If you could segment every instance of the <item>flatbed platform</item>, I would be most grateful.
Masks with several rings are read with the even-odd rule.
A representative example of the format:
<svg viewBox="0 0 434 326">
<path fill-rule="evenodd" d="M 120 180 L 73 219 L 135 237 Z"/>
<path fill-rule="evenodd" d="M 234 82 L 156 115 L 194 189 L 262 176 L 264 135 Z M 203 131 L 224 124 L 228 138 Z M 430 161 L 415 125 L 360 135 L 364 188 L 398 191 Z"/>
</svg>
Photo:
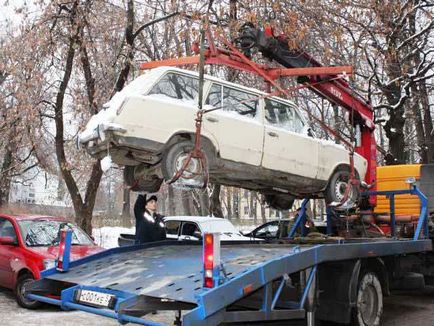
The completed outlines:
<svg viewBox="0 0 434 326">
<path fill-rule="evenodd" d="M 183 317 L 183 325 L 193 325 L 216 324 L 228 318 L 223 312 L 227 307 L 243 298 L 246 294 L 246 288 L 251 293 L 287 275 L 315 267 L 321 263 L 426 252 L 432 250 L 432 243 L 430 239 L 413 240 L 379 239 L 352 239 L 329 244 L 309 244 L 305 245 L 287 244 L 225 244 L 221 246 L 221 258 L 224 268 L 223 283 L 211 289 L 203 288 L 202 263 L 202 248 L 201 244 L 164 242 L 146 245 L 116 248 L 72 262 L 67 272 L 62 273 L 52 269 L 43 272 L 43 279 L 34 283 L 30 290 L 30 298 L 61 305 L 65 309 L 80 309 L 125 321 L 131 321 L 148 325 L 153 324 L 137 317 L 154 310 L 173 310 L 191 310 Z M 74 292 L 78 289 L 85 289 L 113 294 L 119 299 L 118 304 L 110 310 L 86 306 L 76 301 Z M 58 289 L 58 294 L 62 293 L 61 301 L 50 298 L 55 292 L 49 289 Z M 305 313 L 301 307 L 292 311 L 300 316 Z M 275 317 L 281 319 L 286 310 L 280 312 L 282 316 Z"/>
</svg>

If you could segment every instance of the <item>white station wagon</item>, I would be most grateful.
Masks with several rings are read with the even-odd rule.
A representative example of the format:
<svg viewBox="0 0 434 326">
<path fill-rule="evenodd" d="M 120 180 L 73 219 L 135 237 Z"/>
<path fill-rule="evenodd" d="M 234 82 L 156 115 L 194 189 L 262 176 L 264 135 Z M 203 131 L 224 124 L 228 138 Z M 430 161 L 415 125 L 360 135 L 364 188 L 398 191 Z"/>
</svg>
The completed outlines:
<svg viewBox="0 0 434 326">
<path fill-rule="evenodd" d="M 209 76 L 205 76 L 204 93 L 204 109 L 221 108 L 204 115 L 202 131 L 202 146 L 208 162 L 210 182 L 245 188 L 263 193 L 269 205 L 277 209 L 289 209 L 296 197 L 325 197 L 327 202 L 342 201 L 349 176 L 349 152 L 342 146 L 310 136 L 309 129 L 298 109 L 292 102 L 276 97 L 267 98 L 265 93 Z M 149 71 L 138 77 L 112 98 L 97 115 L 93 116 L 79 137 L 79 141 L 93 157 L 104 158 L 108 151 L 113 162 L 126 166 L 127 183 L 133 186 L 133 190 L 152 192 L 158 191 L 163 179 L 169 180 L 183 164 L 188 152 L 193 149 L 198 96 L 198 74 L 191 71 L 168 67 L 160 67 Z M 354 161 L 358 178 L 363 181 L 366 171 L 366 160 L 355 153 Z M 355 190 L 351 196 L 357 197 Z"/>
</svg>

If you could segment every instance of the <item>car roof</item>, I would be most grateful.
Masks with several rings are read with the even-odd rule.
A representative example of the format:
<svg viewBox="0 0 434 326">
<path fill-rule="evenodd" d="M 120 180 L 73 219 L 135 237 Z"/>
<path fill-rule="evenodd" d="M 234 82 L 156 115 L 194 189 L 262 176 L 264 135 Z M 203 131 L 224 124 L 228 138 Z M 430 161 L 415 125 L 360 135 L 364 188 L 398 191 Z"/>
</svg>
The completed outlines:
<svg viewBox="0 0 434 326">
<path fill-rule="evenodd" d="M 63 221 L 67 221 L 67 219 L 63 217 L 56 216 L 40 215 L 15 214 L 0 214 L 0 217 L 7 217 L 18 221 L 23 220 L 44 220 Z"/>
<path fill-rule="evenodd" d="M 226 85 L 232 87 L 259 94 L 264 96 L 269 94 L 254 88 L 248 87 L 235 83 L 230 82 L 223 79 L 219 78 L 206 74 L 205 73 L 204 78 L 208 80 Z M 162 75 L 169 71 L 178 72 L 178 73 L 187 74 L 192 76 L 199 77 L 199 73 L 195 71 L 174 67 L 165 66 L 154 68 L 148 71 L 156 72 Z M 269 98 L 275 100 L 283 101 L 291 105 L 296 107 L 295 103 L 287 99 L 282 98 L 274 96 Z"/>
<path fill-rule="evenodd" d="M 224 218 L 220 218 L 209 216 L 167 216 L 163 218 L 166 222 L 168 220 L 179 221 L 183 221 L 194 222 L 198 223 L 199 222 L 220 221 L 230 221 Z"/>
</svg>

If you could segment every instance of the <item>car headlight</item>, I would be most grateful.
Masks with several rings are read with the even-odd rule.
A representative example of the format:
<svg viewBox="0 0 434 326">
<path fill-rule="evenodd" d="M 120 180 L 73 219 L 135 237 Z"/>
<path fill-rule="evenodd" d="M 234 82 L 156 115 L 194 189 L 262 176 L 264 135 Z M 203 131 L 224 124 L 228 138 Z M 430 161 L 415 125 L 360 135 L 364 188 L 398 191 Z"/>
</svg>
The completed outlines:
<svg viewBox="0 0 434 326">
<path fill-rule="evenodd" d="M 50 269 L 55 267 L 55 260 L 51 259 L 44 259 L 43 262 L 44 267 L 45 271 L 46 269 Z"/>
</svg>

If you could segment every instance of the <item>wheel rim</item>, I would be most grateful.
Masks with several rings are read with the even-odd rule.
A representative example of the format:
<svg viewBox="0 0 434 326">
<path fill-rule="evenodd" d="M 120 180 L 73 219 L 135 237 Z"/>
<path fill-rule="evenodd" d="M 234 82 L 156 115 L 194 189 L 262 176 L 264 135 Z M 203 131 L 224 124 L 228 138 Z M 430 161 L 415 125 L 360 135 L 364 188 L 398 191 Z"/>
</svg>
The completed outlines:
<svg viewBox="0 0 434 326">
<path fill-rule="evenodd" d="M 199 174 L 201 169 L 200 168 L 200 163 L 198 159 L 196 158 L 191 158 L 186 168 L 183 172 L 182 177 L 185 178 L 192 178 Z M 189 153 L 187 153 L 183 152 L 183 153 L 178 154 L 176 158 L 175 159 L 175 173 L 181 170 L 189 156 Z"/>
<path fill-rule="evenodd" d="M 341 176 L 336 182 L 334 189 L 335 194 L 335 198 L 336 198 L 338 202 L 340 202 L 344 199 L 346 190 L 348 186 L 348 179 Z M 350 189 L 350 191 L 348 195 L 348 199 L 351 199 L 352 197 L 352 189 Z"/>
<path fill-rule="evenodd" d="M 35 300 L 31 300 L 26 298 L 25 293 L 25 285 L 32 282 L 34 280 L 32 279 L 25 279 L 21 284 L 19 288 L 18 295 L 20 296 L 20 300 L 25 304 L 28 305 L 30 305 L 36 302 Z"/>
<path fill-rule="evenodd" d="M 377 317 L 378 307 L 379 303 L 378 302 L 378 298 L 377 293 L 375 288 L 372 284 L 368 284 L 364 290 L 361 299 L 359 307 L 360 314 L 365 325 L 373 325 Z"/>
</svg>

